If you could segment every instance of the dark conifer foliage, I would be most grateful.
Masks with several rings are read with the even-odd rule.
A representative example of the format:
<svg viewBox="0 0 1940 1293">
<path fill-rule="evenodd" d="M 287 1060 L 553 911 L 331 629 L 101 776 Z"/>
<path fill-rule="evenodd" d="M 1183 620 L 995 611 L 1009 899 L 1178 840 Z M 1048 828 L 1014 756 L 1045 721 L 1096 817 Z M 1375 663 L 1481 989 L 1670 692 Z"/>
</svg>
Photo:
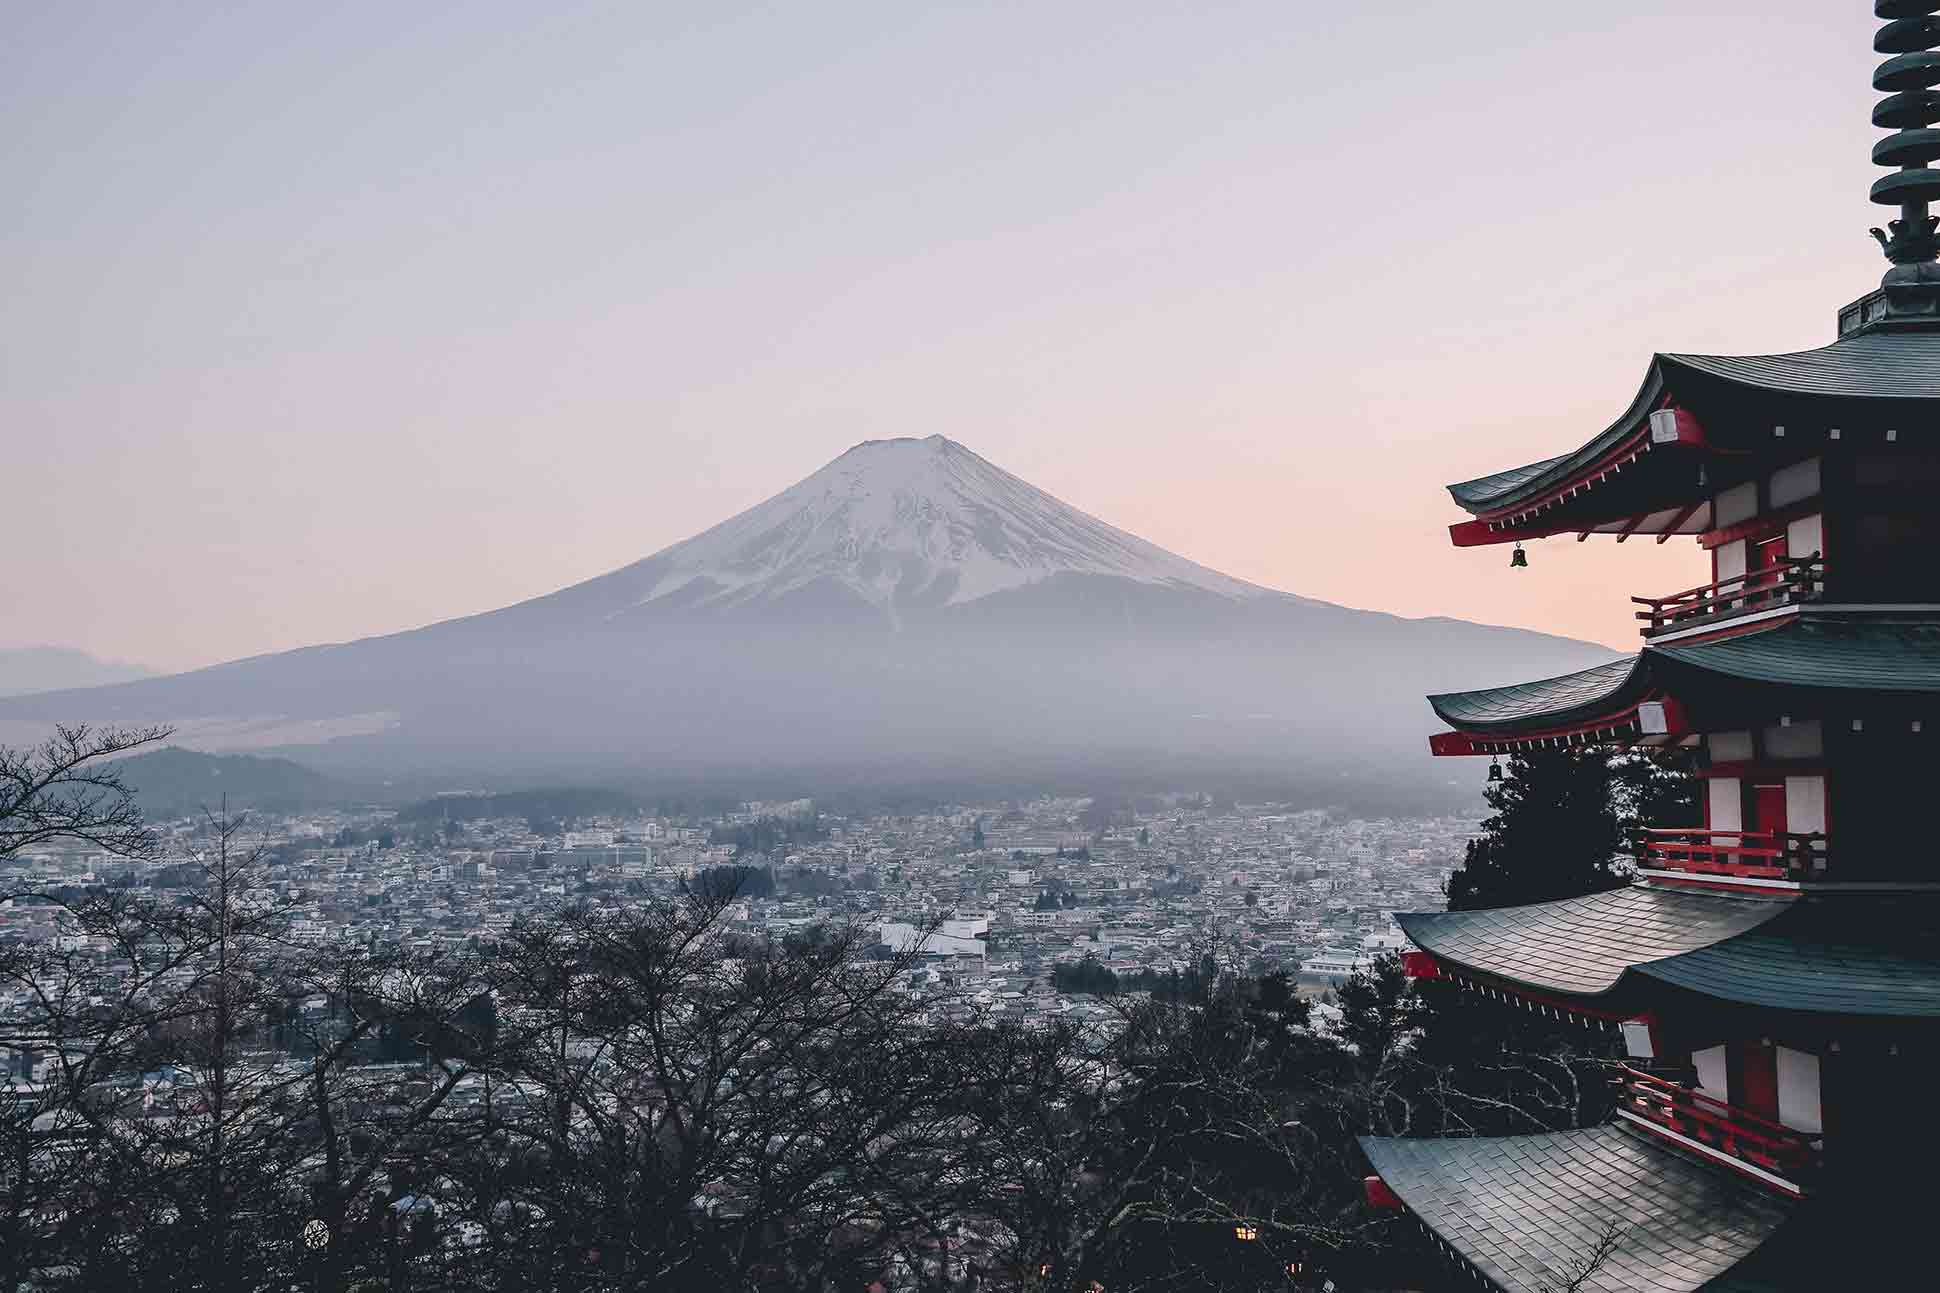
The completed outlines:
<svg viewBox="0 0 1940 1293">
<path fill-rule="evenodd" d="M 1521 905 L 1577 896 L 1621 885 L 1628 835 L 1612 758 L 1602 751 L 1564 751 L 1511 756 L 1502 780 L 1489 783 L 1484 799 L 1495 812 L 1482 823 L 1483 834 L 1468 843 L 1463 865 L 1450 875 L 1446 888 L 1449 910 L 1470 910 Z"/>
<path fill-rule="evenodd" d="M 1510 756 L 1501 780 L 1488 783 L 1484 799 L 1495 813 L 1482 822 L 1482 834 L 1468 843 L 1463 864 L 1446 883 L 1449 910 L 1478 910 L 1570 898 L 1617 887 L 1626 879 L 1640 827 L 1684 827 L 1698 823 L 1696 788 L 1687 752 L 1563 750 Z"/>
</svg>

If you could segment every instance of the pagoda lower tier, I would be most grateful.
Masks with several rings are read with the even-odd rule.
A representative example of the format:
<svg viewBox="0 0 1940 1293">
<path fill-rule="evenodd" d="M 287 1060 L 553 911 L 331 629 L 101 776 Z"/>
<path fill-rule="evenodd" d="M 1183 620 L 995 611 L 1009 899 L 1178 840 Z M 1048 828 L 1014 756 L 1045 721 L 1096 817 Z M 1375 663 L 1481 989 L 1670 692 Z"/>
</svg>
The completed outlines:
<svg viewBox="0 0 1940 1293">
<path fill-rule="evenodd" d="M 1362 1138 L 1361 1145 L 1374 1171 L 1425 1230 L 1457 1277 L 1448 1288 L 1492 1288 L 1511 1293 L 1694 1293 L 1826 1293 L 1830 1290 L 1908 1290 L 1934 1287 L 1928 1202 L 1916 1185 L 1931 1138 L 1916 1135 L 1903 1144 L 1901 1156 L 1851 1197 L 1784 1198 L 1624 1122 L 1595 1128 L 1527 1136 L 1423 1139 Z"/>
<path fill-rule="evenodd" d="M 1621 1124 L 1552 1134 L 1480 1138 L 1408 1139 L 1363 1138 L 1361 1144 L 1373 1169 L 1431 1235 L 1449 1263 L 1478 1281 L 1515 1293 L 1542 1293 L 1567 1287 L 1603 1242 L 1611 1245 L 1609 1256 L 1582 1287 L 1619 1293 L 1720 1287 L 1716 1282 L 1750 1266 L 1759 1251 L 1793 1219 L 1798 1205 Z"/>
<path fill-rule="evenodd" d="M 1418 949 L 1406 955 L 1411 976 L 1439 979 L 1503 1004 L 1620 1035 L 1625 1053 L 1613 1122 L 1600 1128 L 1538 1136 L 1452 1140 L 1364 1140 L 1377 1175 L 1464 1271 L 1494 1287 L 1521 1292 L 1563 1287 L 1607 1232 L 1612 1253 L 1584 1290 L 1899 1287 L 1852 1277 L 1869 1262 L 1882 1272 L 1925 1259 L 1923 1228 L 1879 1226 L 1940 1150 L 1925 1096 L 1940 1068 L 1940 893 L 1843 891 L 1788 893 L 1712 891 L 1648 880 L 1585 897 L 1493 910 L 1404 914 L 1396 917 Z M 1799 1236 L 1822 1231 L 1836 1211 L 1842 1279 L 1818 1262 L 1827 1242 Z M 1863 1250 L 1849 1242 L 1856 1225 L 1878 1229 Z"/>
</svg>

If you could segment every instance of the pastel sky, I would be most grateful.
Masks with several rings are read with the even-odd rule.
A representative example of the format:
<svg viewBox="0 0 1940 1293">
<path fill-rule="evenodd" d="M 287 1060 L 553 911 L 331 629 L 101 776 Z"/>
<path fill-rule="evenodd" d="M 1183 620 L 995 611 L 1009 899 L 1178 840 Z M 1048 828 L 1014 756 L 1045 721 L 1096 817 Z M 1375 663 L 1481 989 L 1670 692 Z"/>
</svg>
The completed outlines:
<svg viewBox="0 0 1940 1293">
<path fill-rule="evenodd" d="M 1839 305 L 1870 290 L 1885 267 L 1869 237 L 1871 6 L 1866 0 L 1389 2 L 655 3 L 28 4 L 0 4 L 0 486 L 10 555 L 0 563 L 0 643 L 65 643 L 167 669 L 413 626 L 535 595 L 637 559 L 767 497 L 864 438 L 943 433 L 1089 512 L 1229 574 L 1352 605 L 1532 626 L 1629 646 L 1629 597 L 1702 582 L 1703 555 L 1690 543 L 1549 540 L 1513 575 L 1503 549 L 1452 550 L 1445 483 L 1576 447 L 1624 408 L 1653 350 L 1767 351 L 1823 345 Z"/>
</svg>

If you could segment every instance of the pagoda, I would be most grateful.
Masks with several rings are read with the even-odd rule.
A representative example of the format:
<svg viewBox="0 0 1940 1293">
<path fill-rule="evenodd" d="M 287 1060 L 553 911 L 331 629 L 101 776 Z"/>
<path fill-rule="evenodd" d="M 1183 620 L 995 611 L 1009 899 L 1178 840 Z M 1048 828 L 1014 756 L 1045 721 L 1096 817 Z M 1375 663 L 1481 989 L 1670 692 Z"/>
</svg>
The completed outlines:
<svg viewBox="0 0 1940 1293">
<path fill-rule="evenodd" d="M 1876 0 L 1877 102 L 1874 201 L 1899 210 L 1877 238 L 1891 266 L 1878 289 L 1838 311 L 1836 341 L 1817 350 L 1764 356 L 1656 355 L 1629 407 L 1605 430 L 1559 456 L 1449 487 L 1468 519 L 1450 527 L 1455 545 L 1513 544 L 1554 535 L 1693 536 L 1710 558 L 1709 582 L 1665 595 L 1632 597 L 1643 643 L 1637 655 L 1563 677 L 1429 698 L 1448 730 L 1429 739 L 1437 756 L 1487 756 L 1599 746 L 1687 750 L 1700 780 L 1701 829 L 1647 829 L 1628 885 L 1588 896 L 1505 909 L 1404 915 L 1410 974 L 1441 979 L 1503 1004 L 1605 1032 L 1626 1057 L 1614 1117 L 1604 1126 L 1544 1135 L 1450 1139 L 1366 1139 L 1370 1197 L 1412 1212 L 1466 1286 L 1514 1291 L 1940 1288 L 1940 1240 L 1923 1185 L 1940 1171 L 1940 937 L 1940 841 L 1928 791 L 1940 790 L 1940 243 L 1929 205 L 1940 198 L 1940 0 Z"/>
</svg>

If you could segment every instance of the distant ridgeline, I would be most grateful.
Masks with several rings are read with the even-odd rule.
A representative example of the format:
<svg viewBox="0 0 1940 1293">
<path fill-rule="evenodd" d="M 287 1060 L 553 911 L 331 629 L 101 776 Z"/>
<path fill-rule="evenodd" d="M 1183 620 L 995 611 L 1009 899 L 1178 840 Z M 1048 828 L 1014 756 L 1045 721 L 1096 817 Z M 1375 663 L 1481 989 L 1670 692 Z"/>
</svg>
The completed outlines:
<svg viewBox="0 0 1940 1293">
<path fill-rule="evenodd" d="M 400 822 L 513 818 L 540 819 L 564 822 L 589 817 L 638 814 L 642 808 L 635 798 L 619 791 L 593 788 L 560 788 L 475 795 L 442 795 L 406 806 L 397 814 Z"/>
<path fill-rule="evenodd" d="M 226 799 L 228 810 L 304 811 L 358 801 L 364 797 L 357 788 L 285 758 L 244 755 L 213 755 L 171 746 L 128 758 L 116 768 L 134 791 L 143 814 L 151 820 L 164 820 L 218 810 Z"/>
</svg>

